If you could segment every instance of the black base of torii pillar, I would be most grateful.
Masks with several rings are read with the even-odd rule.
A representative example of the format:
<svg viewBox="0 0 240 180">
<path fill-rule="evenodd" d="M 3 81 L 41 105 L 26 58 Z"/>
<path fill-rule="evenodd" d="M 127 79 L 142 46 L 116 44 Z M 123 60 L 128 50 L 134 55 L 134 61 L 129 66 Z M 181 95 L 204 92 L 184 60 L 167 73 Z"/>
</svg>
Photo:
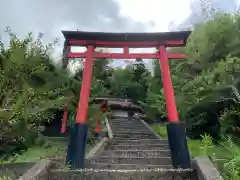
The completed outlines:
<svg viewBox="0 0 240 180">
<path fill-rule="evenodd" d="M 167 123 L 168 140 L 171 154 L 172 164 L 174 168 L 179 168 L 186 169 L 191 168 L 191 162 L 188 148 L 185 131 L 185 124 L 183 123 L 169 123 L 168 125 Z"/>
<path fill-rule="evenodd" d="M 72 129 L 71 131 L 68 148 L 65 165 L 70 165 L 71 169 L 75 169 L 84 168 L 84 164 L 85 152 L 87 142 L 88 128 L 86 124 L 76 123 Z"/>
</svg>

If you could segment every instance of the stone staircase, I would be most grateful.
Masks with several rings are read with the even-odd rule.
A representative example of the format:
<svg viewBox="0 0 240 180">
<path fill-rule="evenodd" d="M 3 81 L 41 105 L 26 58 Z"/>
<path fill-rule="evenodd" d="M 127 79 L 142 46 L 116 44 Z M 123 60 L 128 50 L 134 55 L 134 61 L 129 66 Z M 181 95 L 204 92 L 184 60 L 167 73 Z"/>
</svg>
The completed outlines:
<svg viewBox="0 0 240 180">
<path fill-rule="evenodd" d="M 72 170 L 56 168 L 49 171 L 49 180 L 71 179 L 74 180 L 80 179 L 85 180 L 136 180 L 176 180 L 186 180 L 195 179 L 195 175 L 191 169 L 173 169 L 167 140 L 161 139 L 144 124 L 141 120 L 116 117 L 109 121 L 113 134 L 113 138 L 107 142 L 104 148 L 100 150 L 90 159 L 85 161 L 85 165 L 86 169 Z"/>
</svg>

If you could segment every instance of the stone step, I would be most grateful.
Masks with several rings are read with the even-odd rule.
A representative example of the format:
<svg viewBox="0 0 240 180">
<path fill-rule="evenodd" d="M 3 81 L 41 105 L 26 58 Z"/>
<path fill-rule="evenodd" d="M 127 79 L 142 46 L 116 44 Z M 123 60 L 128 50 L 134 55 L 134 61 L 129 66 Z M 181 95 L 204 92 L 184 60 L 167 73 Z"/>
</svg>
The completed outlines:
<svg viewBox="0 0 240 180">
<path fill-rule="evenodd" d="M 142 129 L 137 130 L 133 130 L 125 129 L 125 131 L 121 131 L 113 129 L 111 130 L 114 132 L 120 134 L 154 134 L 154 133 L 150 131 L 146 131 L 144 132 L 140 130 Z"/>
<path fill-rule="evenodd" d="M 146 126 L 137 124 L 111 124 L 110 122 L 110 126 L 114 128 L 121 128 L 136 129 L 147 129 Z"/>
<path fill-rule="evenodd" d="M 120 145 L 111 145 L 105 148 L 107 149 L 104 150 L 167 150 L 170 148 L 168 147 L 170 146 L 161 144 L 157 146 L 156 145 L 154 146 L 147 146 L 143 145 L 145 146 L 139 145 L 124 146 Z"/>
<path fill-rule="evenodd" d="M 118 127 L 110 126 L 113 131 L 148 131 L 149 133 L 149 129 L 141 127 L 142 128 L 138 127 L 133 128 L 129 127 Z"/>
<path fill-rule="evenodd" d="M 131 132 L 125 133 L 119 132 L 115 132 L 115 135 L 121 135 L 119 136 L 124 135 L 145 135 L 149 136 L 154 135 L 152 132 L 145 132 L 133 131 Z"/>
<path fill-rule="evenodd" d="M 135 148 L 142 147 L 148 147 L 152 148 L 157 147 L 162 148 L 160 147 L 165 148 L 165 147 L 168 148 L 169 146 L 170 145 L 166 144 L 157 143 L 159 144 L 154 143 L 156 144 L 124 144 L 126 145 L 120 144 L 111 144 L 107 147 L 109 148 L 114 147 L 118 148 L 119 147 L 123 147 L 127 148 L 131 147 Z"/>
<path fill-rule="evenodd" d="M 118 141 L 127 140 L 131 141 L 132 140 L 138 140 L 142 139 L 155 140 L 159 140 L 159 138 L 157 137 L 149 137 L 145 138 L 147 137 L 143 138 L 145 137 L 141 138 L 129 137 L 127 139 L 123 137 L 114 137 L 114 139 Z"/>
<path fill-rule="evenodd" d="M 148 158 L 142 157 L 130 157 L 132 158 L 126 157 L 120 157 L 114 156 L 116 157 L 103 156 L 99 156 L 94 159 L 94 157 L 90 160 L 91 164 L 98 163 L 102 163 L 119 164 L 142 164 L 161 165 L 171 165 L 172 163 L 171 158 L 169 157 L 146 157 Z"/>
<path fill-rule="evenodd" d="M 135 126 L 139 127 L 143 127 L 145 126 L 141 123 L 142 124 L 136 123 L 108 123 L 111 125 L 117 127 L 122 127 L 120 126 L 129 127 L 134 127 Z"/>
<path fill-rule="evenodd" d="M 127 117 L 123 116 L 125 117 L 117 116 L 112 115 L 111 118 L 111 120 L 119 119 L 120 120 L 129 119 L 129 117 Z"/>
<path fill-rule="evenodd" d="M 127 141 L 143 141 L 141 142 L 148 141 L 158 141 L 162 139 L 156 138 L 144 138 L 138 139 L 130 138 L 126 139 L 122 138 L 116 138 L 118 137 L 114 138 L 110 141 L 112 142 L 117 141 L 121 141 L 121 142 L 125 141 L 129 142 Z"/>
<path fill-rule="evenodd" d="M 132 138 L 133 140 L 133 138 L 137 139 L 141 139 L 152 138 L 157 137 L 153 134 L 149 135 L 145 135 L 131 134 L 116 134 L 118 135 L 114 134 L 114 131 L 113 133 L 113 137 L 124 138 Z"/>
<path fill-rule="evenodd" d="M 141 121 L 135 120 L 111 120 L 108 122 L 113 123 L 120 123 L 118 124 L 126 123 L 130 123 L 143 124 Z"/>
<path fill-rule="evenodd" d="M 90 159 L 85 159 L 84 164 L 84 168 L 104 169 L 126 169 L 124 170 L 131 169 L 149 169 L 156 168 L 171 169 L 173 168 L 171 164 L 166 165 L 162 165 L 142 164 L 136 164 L 132 163 L 126 164 L 122 164 L 104 163 L 99 163 L 95 162 Z M 51 169 L 60 169 L 65 167 L 65 160 L 63 159 L 54 159 L 53 161 L 52 159 L 53 165 L 52 164 Z M 34 162 L 33 165 L 35 164 Z"/>
<path fill-rule="evenodd" d="M 113 122 L 141 122 L 137 119 L 129 118 L 113 118 L 115 119 L 111 119 L 108 121 Z"/>
<path fill-rule="evenodd" d="M 166 169 L 162 169 L 140 170 L 119 170 L 97 169 L 89 169 L 77 170 L 71 171 L 63 169 L 56 169 L 58 170 L 53 170 L 49 172 L 49 180 L 64 180 L 68 179 L 75 180 L 124 180 L 190 180 L 192 175 L 192 171 L 190 170 L 186 170 Z"/>
<path fill-rule="evenodd" d="M 126 133 L 131 132 L 141 132 L 139 133 L 152 132 L 147 129 L 139 128 L 140 129 L 135 128 L 137 129 L 123 128 L 111 128 L 113 132 L 120 132 L 128 134 Z"/>
<path fill-rule="evenodd" d="M 101 163 L 96 163 L 92 164 L 89 162 L 90 163 L 85 163 L 85 168 L 100 169 L 104 169 L 125 170 L 144 169 L 152 169 L 156 168 L 160 169 L 158 168 L 165 169 L 171 169 L 173 168 L 172 165 L 158 165 L 144 164 L 146 165 L 140 164 L 117 164 Z"/>
<path fill-rule="evenodd" d="M 139 130 L 144 131 L 150 131 L 147 127 L 143 126 L 128 126 L 130 125 L 126 126 L 120 126 L 122 125 L 118 126 L 112 126 L 111 124 L 111 127 L 112 129 L 122 131 L 120 130 L 125 131 L 132 131 L 130 130 L 137 131 Z"/>
<path fill-rule="evenodd" d="M 115 146 L 120 147 L 124 146 L 122 147 L 169 147 L 169 145 L 167 144 L 158 144 L 160 143 L 156 144 L 157 143 L 153 144 L 133 144 L 126 143 L 122 144 L 112 144 L 109 146 Z"/>
<path fill-rule="evenodd" d="M 137 145 L 155 144 L 155 143 L 158 144 L 164 144 L 168 145 L 168 140 L 164 139 L 159 139 L 151 140 L 153 139 L 137 140 L 130 140 L 126 139 L 120 140 L 113 139 L 111 142 L 112 145 L 116 144 L 120 144 L 122 145 L 126 144 Z"/>
<path fill-rule="evenodd" d="M 143 123 L 139 121 L 110 121 L 111 124 L 123 125 L 124 123 L 124 125 L 128 124 L 139 125 L 143 125 Z"/>
<path fill-rule="evenodd" d="M 137 150 L 127 150 L 129 151 L 123 150 L 107 150 L 103 152 L 102 151 L 101 155 L 106 156 L 113 157 L 111 156 L 128 157 L 134 157 L 132 156 L 139 157 L 169 157 L 171 156 L 170 151 L 171 150 L 139 150 L 141 151 Z"/>
<path fill-rule="evenodd" d="M 140 129 L 136 130 L 128 129 L 122 130 L 112 129 L 113 132 L 120 134 L 131 134 L 129 133 L 134 134 L 155 134 L 153 132 L 145 130 Z"/>
<path fill-rule="evenodd" d="M 140 121 L 134 120 L 121 120 L 123 121 L 119 120 L 121 121 L 113 120 L 115 121 L 108 121 L 111 123 L 124 124 L 130 123 L 135 124 L 144 124 Z"/>
<path fill-rule="evenodd" d="M 122 132 L 125 133 L 138 131 L 136 132 L 151 132 L 149 129 L 145 128 L 138 128 L 140 129 L 136 128 L 119 128 L 115 127 L 117 128 L 110 128 L 114 131 Z"/>
<path fill-rule="evenodd" d="M 126 117 L 122 118 L 121 117 L 117 117 L 115 118 L 111 118 L 111 120 L 128 120 L 132 121 L 130 120 L 137 121 L 138 119 L 130 117 Z"/>
</svg>

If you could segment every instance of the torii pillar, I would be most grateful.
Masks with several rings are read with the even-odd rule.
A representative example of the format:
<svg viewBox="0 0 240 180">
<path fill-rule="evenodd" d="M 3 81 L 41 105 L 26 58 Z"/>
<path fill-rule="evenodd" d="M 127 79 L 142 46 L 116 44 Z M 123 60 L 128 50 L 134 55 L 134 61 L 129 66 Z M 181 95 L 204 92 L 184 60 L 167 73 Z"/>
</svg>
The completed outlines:
<svg viewBox="0 0 240 180">
<path fill-rule="evenodd" d="M 190 157 L 187 143 L 184 124 L 179 121 L 179 119 L 176 105 L 175 100 L 174 90 L 172 84 L 170 68 L 169 67 L 168 56 L 165 45 L 164 44 L 159 46 L 159 58 L 163 86 L 165 99 L 166 101 L 166 107 L 168 115 L 168 122 L 167 126 L 168 138 L 171 154 L 173 168 L 181 168 L 186 169 L 191 167 L 190 161 Z"/>
</svg>

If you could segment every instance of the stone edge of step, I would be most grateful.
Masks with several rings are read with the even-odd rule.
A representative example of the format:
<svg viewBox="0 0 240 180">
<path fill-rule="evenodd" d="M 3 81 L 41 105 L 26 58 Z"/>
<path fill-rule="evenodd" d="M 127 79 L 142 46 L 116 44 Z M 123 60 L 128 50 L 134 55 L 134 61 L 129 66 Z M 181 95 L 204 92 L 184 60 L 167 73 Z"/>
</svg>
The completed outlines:
<svg viewBox="0 0 240 180">
<path fill-rule="evenodd" d="M 77 169 L 73 170 L 65 169 L 54 169 L 50 171 L 53 172 L 97 172 L 95 173 L 100 172 L 118 172 L 122 173 L 135 172 L 174 172 L 178 173 L 187 172 L 191 172 L 194 170 L 192 169 L 173 169 L 157 168 L 151 168 L 135 169 L 126 170 L 122 169 L 123 170 L 116 169 L 118 170 L 110 169 L 96 169 L 90 168 L 86 168 L 84 169 Z"/>
<path fill-rule="evenodd" d="M 135 156 L 129 157 L 115 156 L 99 156 L 95 157 L 96 158 L 102 158 L 117 159 L 127 159 L 125 158 L 130 159 L 164 159 L 171 160 L 171 157 L 170 156 L 164 157 L 160 156 L 154 157 L 143 157 Z M 94 158 L 94 156 L 93 159 L 90 160 L 96 160 Z"/>
<path fill-rule="evenodd" d="M 148 150 L 142 149 L 144 150 L 139 150 L 135 149 L 137 150 L 132 150 L 132 149 L 125 151 L 127 150 L 118 149 L 120 150 L 116 149 L 118 150 L 104 150 L 107 151 L 111 152 L 109 151 L 114 152 L 131 152 L 129 153 L 134 152 L 151 152 L 149 153 L 154 152 L 170 152 L 170 150 L 169 149 L 165 149 L 161 150 L 162 149 L 151 150 L 153 149 Z"/>
<path fill-rule="evenodd" d="M 153 147 L 156 146 L 165 146 L 169 147 L 169 145 L 167 144 L 162 143 L 154 144 L 133 144 L 121 143 L 123 144 L 120 143 L 118 144 L 111 144 L 111 146 L 115 146 L 119 147 L 117 146 L 126 147 L 132 146 L 131 147 L 147 146 Z"/>
</svg>

